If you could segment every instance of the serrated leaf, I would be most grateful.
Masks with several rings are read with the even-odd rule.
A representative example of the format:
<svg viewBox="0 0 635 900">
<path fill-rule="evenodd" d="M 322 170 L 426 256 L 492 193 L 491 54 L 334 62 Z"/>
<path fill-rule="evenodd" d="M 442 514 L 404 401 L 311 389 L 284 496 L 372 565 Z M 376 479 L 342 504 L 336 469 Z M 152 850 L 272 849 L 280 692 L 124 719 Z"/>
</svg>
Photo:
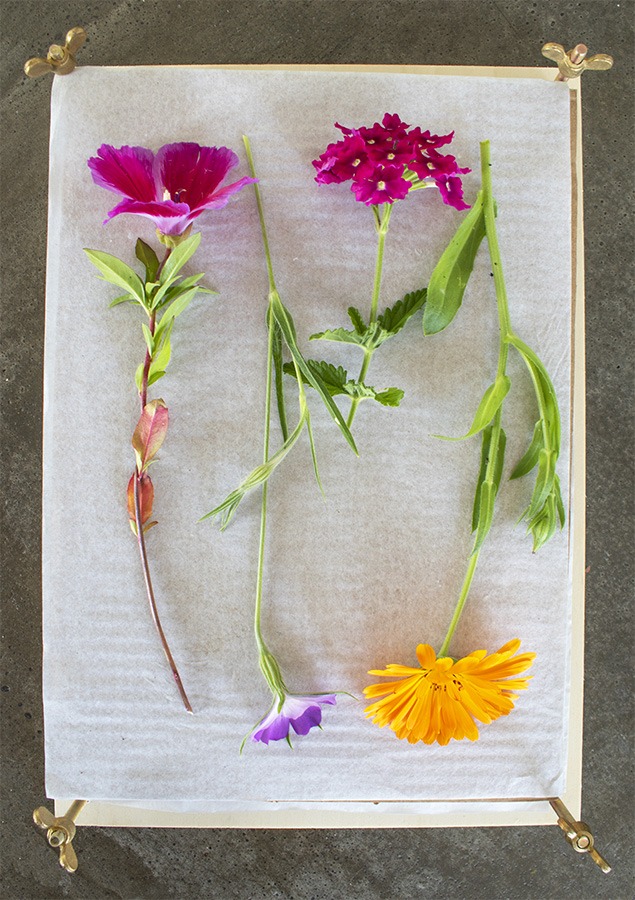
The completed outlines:
<svg viewBox="0 0 635 900">
<path fill-rule="evenodd" d="M 279 325 L 286 344 L 298 367 L 307 378 L 312 387 L 318 391 L 327 409 L 356 455 L 358 454 L 354 439 L 340 411 L 320 378 L 311 371 L 298 346 L 294 323 L 291 316 L 282 303 L 276 291 L 271 291 L 270 296 L 271 308 L 274 316 Z"/>
<path fill-rule="evenodd" d="M 392 387 L 382 391 L 374 393 L 374 399 L 382 405 L 390 407 L 398 407 L 404 396 L 404 390 Z"/>
<path fill-rule="evenodd" d="M 479 472 L 473 507 L 472 524 L 472 533 L 477 529 L 480 513 L 481 486 L 486 479 L 488 465 L 490 459 L 493 425 L 489 425 L 482 431 L 482 440 Z M 506 443 L 506 435 L 503 429 L 500 429 L 496 450 L 496 457 L 492 479 L 496 495 L 499 489 L 503 468 Z"/>
<path fill-rule="evenodd" d="M 198 232 L 191 235 L 172 250 L 165 263 L 161 271 L 160 278 L 160 282 L 162 286 L 171 282 L 182 268 L 196 251 L 201 241 L 201 233 Z"/>
<path fill-rule="evenodd" d="M 350 306 L 347 311 L 356 332 L 360 335 L 365 334 L 367 326 L 359 310 L 355 306 Z"/>
<path fill-rule="evenodd" d="M 355 331 L 350 331 L 343 328 L 337 328 L 310 335 L 310 340 L 323 340 L 353 344 L 360 346 L 364 346 L 364 335 L 360 335 Z"/>
<path fill-rule="evenodd" d="M 85 249 L 85 252 L 90 260 L 102 274 L 103 278 L 110 283 L 122 288 L 130 294 L 143 305 L 145 300 L 144 286 L 139 277 L 127 264 L 113 255 L 100 251 Z"/>
<path fill-rule="evenodd" d="M 505 375 L 498 375 L 493 384 L 489 386 L 479 404 L 471 426 L 467 433 L 459 437 L 450 437 L 439 435 L 434 436 L 438 438 L 449 441 L 459 441 L 464 440 L 476 434 L 488 425 L 495 416 L 511 386 L 511 379 Z"/>
<path fill-rule="evenodd" d="M 168 410 L 162 399 L 155 399 L 146 404 L 133 434 L 132 443 L 136 455 L 138 471 L 142 473 L 147 467 L 160 448 L 167 432 L 169 419 Z"/>
<path fill-rule="evenodd" d="M 522 477 L 527 474 L 537 465 L 540 451 L 544 446 L 544 441 L 542 425 L 542 421 L 540 419 L 535 425 L 531 442 L 526 452 L 516 465 L 510 475 L 510 479 L 516 479 Z"/>
<path fill-rule="evenodd" d="M 120 304 L 127 302 L 138 302 L 135 297 L 134 297 L 129 294 L 125 294 L 118 297 L 109 303 L 108 308 L 112 308 Z"/>
<path fill-rule="evenodd" d="M 378 324 L 390 335 L 394 335 L 398 333 L 415 313 L 422 308 L 426 301 L 427 293 L 426 288 L 407 294 L 392 307 L 386 309 L 377 319 Z"/>
<path fill-rule="evenodd" d="M 348 372 L 341 366 L 336 367 L 332 364 L 322 360 L 317 360 L 307 359 L 306 363 L 315 376 L 321 380 L 331 395 L 346 394 L 346 386 L 348 379 Z M 282 370 L 287 374 L 293 377 L 297 376 L 295 364 L 291 363 L 285 363 Z M 306 375 L 301 372 L 302 379 L 304 384 L 311 385 L 312 383 Z"/>
<path fill-rule="evenodd" d="M 140 238 L 138 238 L 135 248 L 135 254 L 137 259 L 144 265 L 146 274 L 146 286 L 148 282 L 154 282 L 160 265 L 159 260 L 153 248 Z"/>
<path fill-rule="evenodd" d="M 427 298 L 423 321 L 423 330 L 425 335 L 435 334 L 446 328 L 452 321 L 461 305 L 465 289 L 472 271 L 477 251 L 485 235 L 485 226 L 482 193 L 479 193 L 473 207 L 465 217 L 454 236 L 440 258 L 430 278 L 427 290 Z"/>
</svg>

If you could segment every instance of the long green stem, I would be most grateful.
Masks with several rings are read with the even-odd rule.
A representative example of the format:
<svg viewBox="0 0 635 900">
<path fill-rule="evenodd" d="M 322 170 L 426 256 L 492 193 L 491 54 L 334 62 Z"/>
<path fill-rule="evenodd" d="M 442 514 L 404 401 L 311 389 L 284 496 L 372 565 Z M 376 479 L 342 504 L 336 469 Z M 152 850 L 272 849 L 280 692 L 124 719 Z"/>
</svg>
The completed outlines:
<svg viewBox="0 0 635 900">
<path fill-rule="evenodd" d="M 261 631 L 261 612 L 264 565 L 268 493 L 268 480 L 265 480 L 262 489 L 260 530 L 255 608 L 254 615 L 254 627 L 256 642 L 261 653 L 267 650 Z M 270 308 L 267 315 L 268 333 L 267 368 L 265 406 L 265 416 L 263 456 L 263 462 L 267 464 L 269 456 L 271 413 L 271 404 L 273 373 L 273 344 L 274 326 L 273 315 Z"/>
<path fill-rule="evenodd" d="M 507 339 L 513 335 L 495 223 L 495 208 L 491 184 L 489 140 L 481 143 L 481 165 L 485 228 L 494 277 L 499 325 L 499 352 L 497 370 L 497 376 L 505 376 L 509 346 Z M 467 570 L 454 613 L 447 632 L 439 651 L 439 656 L 445 656 L 465 605 L 476 569 L 482 546 L 482 535 L 479 549 L 474 549 L 470 557 Z M 497 464 L 502 427 L 502 403 L 493 418 L 485 480 L 493 484 Z"/>
<path fill-rule="evenodd" d="M 384 247 L 392 208 L 392 204 L 387 204 L 384 213 L 380 220 L 375 209 L 374 210 L 377 221 L 378 242 L 370 313 L 369 324 L 374 324 L 377 318 L 383 266 Z M 363 361 L 358 378 L 358 382 L 363 383 L 370 365 L 374 350 L 365 348 Z M 353 398 L 346 426 L 350 428 L 355 417 L 356 412 L 360 402 L 360 398 Z"/>
</svg>

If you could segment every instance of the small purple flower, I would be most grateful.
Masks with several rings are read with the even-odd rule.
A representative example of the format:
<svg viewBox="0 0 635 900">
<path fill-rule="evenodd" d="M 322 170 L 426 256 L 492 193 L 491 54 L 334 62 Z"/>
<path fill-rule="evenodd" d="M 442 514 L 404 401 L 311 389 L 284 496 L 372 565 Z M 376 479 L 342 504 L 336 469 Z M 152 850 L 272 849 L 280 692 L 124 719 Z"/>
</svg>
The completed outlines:
<svg viewBox="0 0 635 900">
<path fill-rule="evenodd" d="M 458 209 L 470 208 L 464 201 L 460 175 L 471 171 L 466 168 L 460 168 L 454 156 L 441 154 L 438 149 L 452 142 L 454 132 L 444 135 L 431 134 L 429 130 L 424 131 L 418 126 L 412 127 L 396 114 L 386 113 L 381 122 L 368 127 L 351 128 L 335 123 L 344 136 L 343 140 L 328 146 L 326 152 L 312 163 L 317 172 L 315 179 L 320 184 L 351 182 L 351 190 L 359 202 L 375 206 L 403 199 L 410 190 L 430 185 L 438 188 L 444 202 Z"/>
<path fill-rule="evenodd" d="M 151 219 L 163 235 L 180 236 L 205 209 L 220 209 L 226 205 L 231 195 L 257 180 L 246 176 L 231 184 L 220 187 L 228 172 L 238 164 L 239 159 L 233 151 L 225 147 L 204 147 L 197 144 L 183 142 L 164 145 L 156 154 L 147 148 L 126 146 L 117 149 L 104 143 L 98 150 L 98 155 L 89 159 L 88 163 L 94 182 L 98 185 L 123 196 L 123 200 L 109 212 L 105 222 L 120 214 L 131 213 Z"/>
<path fill-rule="evenodd" d="M 412 184 L 402 177 L 403 167 L 390 165 L 384 166 L 380 164 L 374 168 L 373 173 L 359 181 L 353 180 L 352 188 L 357 200 L 363 202 L 367 205 L 375 205 L 385 203 L 391 203 L 395 200 L 404 199 Z"/>
<path fill-rule="evenodd" d="M 289 738 L 291 727 L 298 735 L 306 735 L 312 727 L 320 726 L 322 715 L 322 705 L 336 705 L 336 698 L 335 694 L 328 694 L 305 696 L 287 694 L 281 708 L 277 699 L 269 711 L 258 724 L 250 736 L 252 741 L 267 744 L 271 741 L 275 741 Z"/>
</svg>

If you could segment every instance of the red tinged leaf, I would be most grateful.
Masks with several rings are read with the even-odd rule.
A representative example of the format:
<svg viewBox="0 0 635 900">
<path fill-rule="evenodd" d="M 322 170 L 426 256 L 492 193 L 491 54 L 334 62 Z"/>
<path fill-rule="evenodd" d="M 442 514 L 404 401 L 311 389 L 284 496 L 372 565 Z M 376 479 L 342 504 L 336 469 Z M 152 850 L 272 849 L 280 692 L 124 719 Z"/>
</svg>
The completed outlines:
<svg viewBox="0 0 635 900">
<path fill-rule="evenodd" d="M 140 476 L 139 491 L 141 521 L 142 527 L 147 522 L 152 514 L 154 491 L 153 485 L 149 475 L 145 473 Z M 137 473 L 133 473 L 129 481 L 127 489 L 127 507 L 131 528 L 134 534 L 137 535 L 134 484 Z"/>
<path fill-rule="evenodd" d="M 138 471 L 143 472 L 160 448 L 164 440 L 168 426 L 168 409 L 160 398 L 147 403 L 137 424 L 132 439 L 132 444 L 136 454 Z"/>
</svg>

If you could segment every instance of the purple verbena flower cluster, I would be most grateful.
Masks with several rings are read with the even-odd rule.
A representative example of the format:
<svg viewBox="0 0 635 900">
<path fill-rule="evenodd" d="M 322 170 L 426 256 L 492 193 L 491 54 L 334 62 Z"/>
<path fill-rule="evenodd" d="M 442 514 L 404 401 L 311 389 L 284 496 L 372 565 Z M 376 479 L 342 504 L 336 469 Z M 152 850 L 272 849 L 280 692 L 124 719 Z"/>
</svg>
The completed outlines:
<svg viewBox="0 0 635 900">
<path fill-rule="evenodd" d="M 432 135 L 430 131 L 408 125 L 396 114 L 385 113 L 381 123 L 353 129 L 334 123 L 344 136 L 343 140 L 329 145 L 326 150 L 313 164 L 317 172 L 315 179 L 319 184 L 342 183 L 351 180 L 351 189 L 357 200 L 368 205 L 390 203 L 403 199 L 411 189 L 435 184 L 445 204 L 460 210 L 470 208 L 463 200 L 463 188 L 460 175 L 472 171 L 468 168 L 460 168 L 454 156 L 440 153 L 439 148 L 452 142 L 454 132 L 444 135 Z"/>
</svg>

